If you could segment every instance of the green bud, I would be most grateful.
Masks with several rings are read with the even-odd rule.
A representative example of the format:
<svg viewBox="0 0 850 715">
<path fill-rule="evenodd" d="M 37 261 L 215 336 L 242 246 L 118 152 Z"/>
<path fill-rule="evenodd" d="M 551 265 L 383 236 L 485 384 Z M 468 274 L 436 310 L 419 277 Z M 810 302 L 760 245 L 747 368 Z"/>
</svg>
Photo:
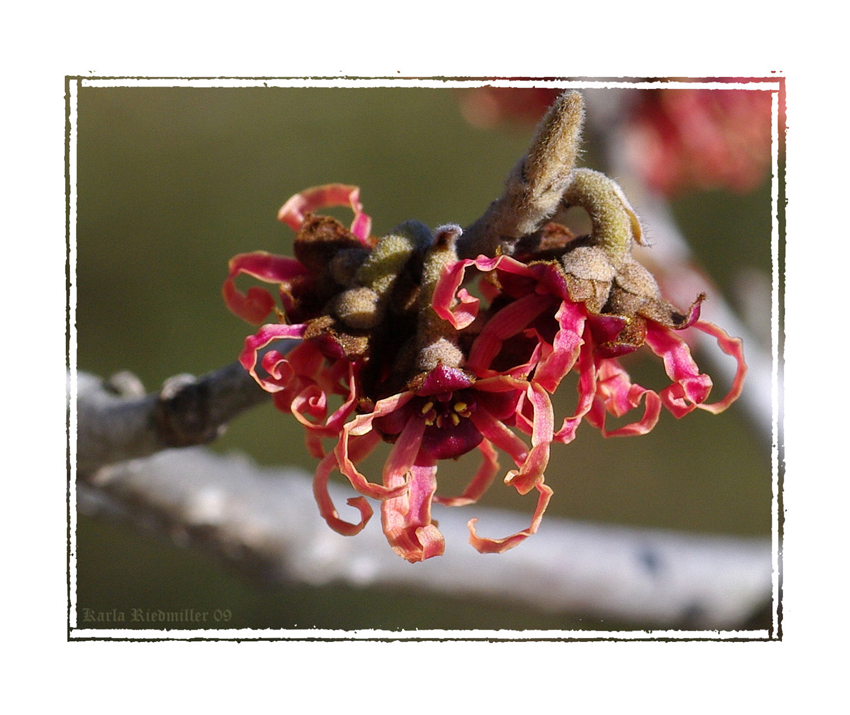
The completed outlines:
<svg viewBox="0 0 850 715">
<path fill-rule="evenodd" d="M 632 242 L 645 243 L 640 222 L 637 215 L 618 184 L 600 172 L 582 168 L 574 171 L 572 180 L 563 197 L 564 204 L 568 206 L 580 206 L 586 210 L 590 218 L 592 226 L 591 240 L 593 244 L 604 249 L 614 265 L 618 266 L 631 255 Z"/>
<path fill-rule="evenodd" d="M 369 288 L 363 287 L 356 287 L 343 292 L 336 297 L 333 310 L 337 317 L 350 328 L 357 329 L 371 329 L 377 326 L 381 318 L 378 294 Z"/>
<path fill-rule="evenodd" d="M 412 220 L 399 225 L 386 236 L 380 239 L 369 257 L 357 271 L 355 279 L 358 284 L 369 288 L 382 297 L 388 294 L 395 280 L 408 261 L 416 252 L 424 250 L 433 240 L 430 229 L 420 222 Z"/>
</svg>

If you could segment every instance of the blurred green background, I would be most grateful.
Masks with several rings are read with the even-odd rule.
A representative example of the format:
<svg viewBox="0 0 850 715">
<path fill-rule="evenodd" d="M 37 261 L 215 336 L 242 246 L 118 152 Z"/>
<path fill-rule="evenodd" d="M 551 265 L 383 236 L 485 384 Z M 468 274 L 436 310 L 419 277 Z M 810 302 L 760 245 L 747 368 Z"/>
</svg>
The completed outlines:
<svg viewBox="0 0 850 715">
<path fill-rule="evenodd" d="M 533 128 L 513 125 L 486 131 L 471 127 L 462 119 L 455 88 L 123 88 L 84 87 L 78 92 L 77 368 L 105 377 L 119 370 L 132 370 L 153 391 L 169 376 L 185 372 L 200 374 L 234 361 L 250 328 L 227 311 L 219 294 L 231 255 L 259 249 L 288 254 L 293 233 L 275 219 L 284 200 L 305 187 L 331 182 L 357 184 L 377 236 L 406 219 L 416 218 L 433 227 L 448 221 L 468 225 L 500 192 L 505 175 L 526 148 Z M 264 587 L 242 580 L 201 555 L 187 552 L 165 539 L 118 524 L 81 516 L 77 533 L 77 604 L 95 610 L 230 608 L 235 628 L 530 629 L 609 628 L 628 625 L 540 613 L 510 604 L 341 585 Z M 611 523 L 739 535 L 769 535 L 771 520 L 770 446 L 737 406 L 718 417 L 698 410 L 679 422 L 665 412 L 653 433 L 639 438 L 604 440 L 587 425 L 572 445 L 554 447 L 546 481 L 556 490 L 547 515 Z M 691 195 L 675 204 L 674 211 L 697 254 L 734 304 L 733 288 L 748 271 L 770 276 L 770 194 L 768 182 L 745 197 L 716 192 Z M 291 464 L 312 471 L 315 465 L 303 445 L 300 425 L 267 405 L 234 422 L 214 450 L 241 450 L 261 464 Z M 523 500 L 496 483 L 482 503 L 533 511 L 534 496 Z M 451 464 L 440 470 L 441 483 L 461 483 L 464 476 Z M 591 145 L 581 163 L 603 170 Z M 766 331 L 771 317 L 765 310 L 760 328 Z"/>
</svg>

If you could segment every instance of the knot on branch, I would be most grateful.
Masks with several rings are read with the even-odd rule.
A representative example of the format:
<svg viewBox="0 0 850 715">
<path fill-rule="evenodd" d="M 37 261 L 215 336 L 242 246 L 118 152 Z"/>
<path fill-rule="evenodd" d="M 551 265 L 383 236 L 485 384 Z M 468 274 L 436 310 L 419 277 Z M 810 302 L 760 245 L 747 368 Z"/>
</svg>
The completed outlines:
<svg viewBox="0 0 850 715">
<path fill-rule="evenodd" d="M 211 392 L 209 382 L 197 380 L 193 375 L 181 374 L 168 379 L 160 391 L 153 415 L 156 422 L 156 428 L 163 442 L 171 447 L 182 447 L 209 443 L 226 431 L 224 426 L 211 418 L 210 402 Z"/>
</svg>

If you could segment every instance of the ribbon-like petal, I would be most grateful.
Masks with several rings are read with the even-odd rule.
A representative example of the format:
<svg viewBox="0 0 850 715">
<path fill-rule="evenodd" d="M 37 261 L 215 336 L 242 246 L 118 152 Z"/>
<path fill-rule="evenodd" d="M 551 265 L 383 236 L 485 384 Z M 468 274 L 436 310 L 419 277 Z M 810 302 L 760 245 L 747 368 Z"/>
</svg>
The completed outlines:
<svg viewBox="0 0 850 715">
<path fill-rule="evenodd" d="M 558 325 L 558 330 L 553 341 L 551 351 L 541 359 L 535 370 L 534 381 L 545 389 L 551 394 L 555 392 L 562 379 L 572 370 L 578 359 L 581 347 L 584 342 L 583 335 L 586 317 L 585 309 L 580 305 L 563 301 L 555 315 Z"/>
<path fill-rule="evenodd" d="M 296 259 L 276 255 L 262 251 L 236 255 L 230 260 L 228 276 L 223 285 L 222 292 L 226 305 L 233 313 L 247 322 L 257 325 L 263 322 L 275 307 L 275 298 L 266 290 L 256 286 L 249 288 L 246 293 L 240 292 L 235 285 L 236 275 L 245 274 L 269 283 L 285 284 L 297 277 L 307 275 L 307 269 Z"/>
<path fill-rule="evenodd" d="M 712 388 L 712 381 L 709 376 L 701 373 L 692 356 L 686 342 L 668 329 L 650 321 L 647 326 L 646 342 L 655 354 L 662 358 L 667 375 L 671 378 L 673 384 L 663 389 L 659 394 L 664 405 L 678 419 L 706 400 Z"/>
<path fill-rule="evenodd" d="M 384 473 L 385 486 L 389 488 L 405 488 L 404 494 L 383 500 L 381 506 L 383 530 L 393 550 L 411 563 L 443 554 L 445 546 L 444 538 L 433 522 L 431 516 L 431 505 L 436 489 L 437 464 L 432 460 L 415 460 L 407 465 L 410 449 L 404 445 L 395 461 L 390 459 Z M 412 443 L 421 438 L 420 427 L 416 424 L 422 420 L 411 420 L 398 440 L 408 440 Z"/>
<path fill-rule="evenodd" d="M 514 486 L 520 494 L 525 494 L 543 480 L 545 470 L 548 464 L 551 444 L 553 437 L 554 416 L 550 399 L 546 391 L 539 385 L 532 381 L 528 386 L 526 395 L 529 403 L 533 409 L 531 442 L 532 447 L 518 470 L 511 470 L 505 478 L 505 483 Z"/>
<path fill-rule="evenodd" d="M 747 371 L 747 367 L 743 354 L 743 347 L 742 340 L 738 338 L 731 338 L 727 333 L 717 326 L 706 321 L 697 321 L 692 327 L 716 338 L 721 349 L 727 354 L 735 358 L 737 362 L 736 374 L 732 386 L 726 396 L 718 402 L 709 404 L 701 403 L 697 407 L 717 415 L 724 411 L 740 396 Z"/>
<path fill-rule="evenodd" d="M 260 350 L 276 340 L 285 339 L 301 340 L 307 327 L 303 324 L 288 325 L 282 324 L 268 324 L 261 327 L 256 334 L 247 337 L 239 357 L 239 361 L 252 376 L 266 391 L 274 393 L 285 389 L 289 374 L 280 372 L 280 364 L 288 362 L 279 352 L 275 352 L 272 359 L 267 362 L 263 360 L 263 367 L 271 373 L 268 379 L 259 376 L 256 369 Z"/>
<path fill-rule="evenodd" d="M 454 497 L 447 497 L 435 496 L 434 501 L 443 505 L 453 507 L 465 506 L 476 502 L 480 499 L 492 483 L 499 470 L 499 464 L 496 451 L 489 441 L 484 441 L 477 446 L 482 455 L 482 462 L 475 474 L 461 495 Z"/>
<path fill-rule="evenodd" d="M 535 486 L 539 492 L 538 502 L 529 527 L 510 536 L 498 539 L 479 537 L 475 526 L 477 518 L 471 519 L 468 523 L 470 534 L 469 542 L 479 553 L 502 553 L 518 545 L 537 531 L 552 495 L 554 491 L 547 485 L 541 482 Z"/>
<path fill-rule="evenodd" d="M 334 452 L 336 454 L 340 470 L 358 492 L 374 498 L 383 499 L 397 496 L 405 490 L 405 484 L 389 487 L 369 482 L 357 469 L 355 464 L 357 460 L 351 452 L 350 442 L 353 437 L 371 435 L 380 442 L 381 436 L 371 425 L 376 418 L 389 414 L 407 403 L 414 395 L 408 391 L 379 401 L 372 412 L 358 416 L 344 425 Z"/>
<path fill-rule="evenodd" d="M 371 218 L 363 212 L 363 207 L 359 199 L 359 187 L 350 185 L 338 184 L 326 184 L 301 191 L 290 198 L 281 208 L 278 213 L 278 220 L 286 224 L 296 231 L 300 229 L 307 214 L 321 208 L 335 206 L 349 206 L 355 215 L 350 230 L 361 242 L 365 246 L 369 245 L 368 241 L 371 228 Z"/>
<path fill-rule="evenodd" d="M 372 516 L 372 508 L 363 496 L 348 498 L 347 503 L 360 511 L 361 519 L 359 523 L 353 524 L 340 518 L 327 489 L 329 476 L 337 466 L 336 456 L 332 453 L 324 457 L 319 464 L 314 475 L 313 486 L 313 492 L 321 515 L 332 529 L 343 535 L 351 536 L 360 532 Z"/>
<path fill-rule="evenodd" d="M 648 433 L 656 425 L 660 415 L 661 401 L 657 393 L 632 383 L 627 372 L 622 368 L 616 358 L 603 358 L 598 361 L 597 372 L 597 387 L 593 405 L 587 415 L 588 422 L 599 429 L 604 437 L 625 436 L 634 436 Z M 639 420 L 613 430 L 607 430 L 605 426 L 606 412 L 618 418 L 638 407 L 642 399 L 645 401 L 643 417 Z"/>
</svg>

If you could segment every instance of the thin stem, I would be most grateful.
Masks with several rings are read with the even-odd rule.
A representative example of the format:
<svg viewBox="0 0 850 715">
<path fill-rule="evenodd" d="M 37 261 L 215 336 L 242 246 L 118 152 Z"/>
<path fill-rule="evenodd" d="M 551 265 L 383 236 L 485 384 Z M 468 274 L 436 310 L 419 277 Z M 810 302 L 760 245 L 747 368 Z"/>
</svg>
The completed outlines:
<svg viewBox="0 0 850 715">
<path fill-rule="evenodd" d="M 480 255 L 495 256 L 497 249 L 509 254 L 513 245 L 520 237 L 533 233 L 557 212 L 564 191 L 569 185 L 580 147 L 580 137 L 584 119 L 584 100 L 579 92 L 571 91 L 561 95 L 543 118 L 527 153 L 515 166 L 507 178 L 503 195 L 489 206 L 484 215 L 464 230 L 464 234 L 458 243 L 458 253 L 461 258 L 473 258 Z"/>
<path fill-rule="evenodd" d="M 438 316 L 432 306 L 433 295 L 438 281 L 445 267 L 457 261 L 456 241 L 463 231 L 458 225 L 451 224 L 436 229 L 434 244 L 429 251 L 424 262 L 419 297 L 419 311 L 417 331 L 417 355 L 416 368 L 420 373 L 431 370 L 440 364 L 450 367 L 460 367 L 464 359 L 463 353 L 458 346 L 456 331 L 452 325 Z"/>
</svg>

